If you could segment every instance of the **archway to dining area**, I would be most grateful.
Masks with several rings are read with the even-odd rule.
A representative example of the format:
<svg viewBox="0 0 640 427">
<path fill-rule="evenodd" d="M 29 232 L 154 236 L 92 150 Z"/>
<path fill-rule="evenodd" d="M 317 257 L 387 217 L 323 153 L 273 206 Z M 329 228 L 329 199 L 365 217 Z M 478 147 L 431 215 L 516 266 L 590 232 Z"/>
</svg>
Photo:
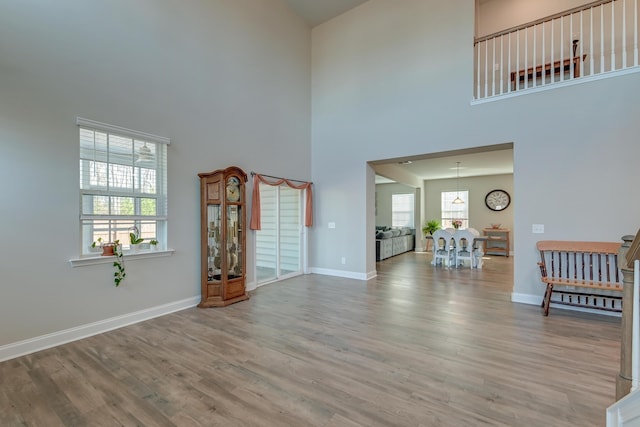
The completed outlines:
<svg viewBox="0 0 640 427">
<path fill-rule="evenodd" d="M 484 267 L 497 257 L 509 257 L 513 255 L 514 192 L 513 177 L 513 143 L 506 143 L 468 149 L 426 154 L 369 162 L 376 175 L 375 221 L 376 229 L 376 262 L 382 262 L 390 257 L 380 256 L 380 245 L 390 245 L 377 237 L 384 237 L 379 233 L 380 229 L 410 227 L 414 235 L 414 252 L 424 254 L 425 263 L 430 265 L 433 253 L 429 242 L 422 230 L 428 222 L 437 222 L 440 226 L 451 227 L 453 217 L 459 218 L 462 228 L 474 230 L 480 241 L 475 244 L 482 252 L 478 266 Z M 411 195 L 413 199 L 413 216 L 408 219 L 409 223 L 402 223 L 404 213 L 395 200 L 402 199 L 401 195 Z M 458 196 L 465 202 L 453 208 L 452 201 Z M 505 197 L 509 202 L 503 207 Z"/>
</svg>

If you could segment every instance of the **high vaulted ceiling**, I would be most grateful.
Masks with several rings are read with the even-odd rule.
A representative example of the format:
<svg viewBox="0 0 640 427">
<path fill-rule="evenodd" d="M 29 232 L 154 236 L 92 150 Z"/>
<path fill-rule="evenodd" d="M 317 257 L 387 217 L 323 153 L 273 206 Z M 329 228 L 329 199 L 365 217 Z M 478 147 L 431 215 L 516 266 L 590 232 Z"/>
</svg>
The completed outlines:
<svg viewBox="0 0 640 427">
<path fill-rule="evenodd" d="M 460 162 L 459 172 L 462 177 L 513 173 L 513 156 L 512 147 L 497 146 L 487 151 L 481 150 L 477 151 L 473 150 L 467 152 L 430 154 L 402 159 L 391 159 L 377 163 L 394 163 L 416 177 L 423 180 L 451 178 L 457 175 L 456 162 Z M 356 7 L 369 0 L 285 0 L 292 10 L 299 15 L 312 27 L 319 25 Z M 377 182 L 392 182 L 381 176 L 376 177 Z M 399 164 L 403 160 L 411 160 L 411 163 Z M 479 0 L 483 3 L 489 0 Z"/>
<path fill-rule="evenodd" d="M 285 0 L 288 5 L 312 27 L 316 26 L 333 18 L 369 0 Z"/>
</svg>

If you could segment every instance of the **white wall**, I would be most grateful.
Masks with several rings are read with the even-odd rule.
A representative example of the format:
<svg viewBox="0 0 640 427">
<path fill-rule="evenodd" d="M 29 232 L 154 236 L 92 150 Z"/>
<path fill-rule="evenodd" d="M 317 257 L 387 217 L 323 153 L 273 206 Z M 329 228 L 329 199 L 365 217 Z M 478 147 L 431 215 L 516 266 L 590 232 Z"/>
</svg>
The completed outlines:
<svg viewBox="0 0 640 427">
<path fill-rule="evenodd" d="M 254 0 L 163 2 L 154 0 L 56 1 L 6 0 L 0 3 L 0 178 L 2 236 L 0 318 L 0 346 L 199 296 L 199 191 L 197 173 L 237 165 L 245 170 L 310 180 L 310 29 L 279 0 L 260 2 Z M 111 265 L 72 268 L 67 261 L 79 254 L 78 133 L 74 117 L 78 116 L 169 137 L 169 247 L 176 250 L 172 257 L 127 262 L 127 277 L 119 288 L 114 288 Z M 249 233 L 249 266 L 253 265 L 253 233 Z"/>
<path fill-rule="evenodd" d="M 530 22 L 540 18 L 553 15 L 588 3 L 588 0 L 538 0 L 534 1 L 526 0 L 487 0 L 480 5 L 477 22 L 478 21 L 477 36 L 481 37 L 516 26 Z"/>
<path fill-rule="evenodd" d="M 636 166 L 640 151 L 636 136 L 640 134 L 639 105 L 633 94 L 640 86 L 640 74 L 629 74 L 583 84 L 471 106 L 472 89 L 474 13 L 473 2 L 458 0 L 447 1 L 403 0 L 401 5 L 391 0 L 372 0 L 313 30 L 313 83 L 312 164 L 317 204 L 311 264 L 318 269 L 370 277 L 375 274 L 374 242 L 366 228 L 373 223 L 375 187 L 371 168 L 367 161 L 497 144 L 514 141 L 513 193 L 517 200 L 513 207 L 513 229 L 515 237 L 514 296 L 516 300 L 539 301 L 543 291 L 536 266 L 535 242 L 540 239 L 561 239 L 619 241 L 620 236 L 637 231 L 640 200 L 634 197 L 622 206 L 620 200 L 633 193 L 640 171 Z M 545 234 L 531 234 L 533 223 L 545 225 Z M 332 248 L 339 248 L 351 262 L 340 266 L 340 254 Z M 338 227 L 333 231 L 326 228 L 326 221 L 335 221 Z"/>
</svg>

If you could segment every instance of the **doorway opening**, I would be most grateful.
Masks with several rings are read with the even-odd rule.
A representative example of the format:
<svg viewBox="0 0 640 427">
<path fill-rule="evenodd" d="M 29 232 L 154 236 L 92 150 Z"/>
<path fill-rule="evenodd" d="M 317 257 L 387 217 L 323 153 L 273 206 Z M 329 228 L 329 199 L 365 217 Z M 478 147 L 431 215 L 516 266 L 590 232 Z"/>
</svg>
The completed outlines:
<svg viewBox="0 0 640 427">
<path fill-rule="evenodd" d="M 427 253 L 429 240 L 425 236 L 422 229 L 426 222 L 436 220 L 443 227 L 451 224 L 450 216 L 451 210 L 442 209 L 442 196 L 446 194 L 465 192 L 467 200 L 464 228 L 473 228 L 483 235 L 483 230 L 499 225 L 500 229 L 513 230 L 514 218 L 514 205 L 513 200 L 507 208 L 497 211 L 489 206 L 486 201 L 489 194 L 496 190 L 501 190 L 514 199 L 513 189 L 514 163 L 514 144 L 510 142 L 494 145 L 380 160 L 369 162 L 376 175 L 375 210 L 375 224 L 377 229 L 387 226 L 386 219 L 390 217 L 391 201 L 386 199 L 393 197 L 394 191 L 405 191 L 407 187 L 415 191 L 415 212 L 413 226 L 415 238 L 415 251 Z M 513 255 L 513 246 L 514 233 L 510 231 L 509 252 L 505 255 Z M 493 253 L 489 256 L 502 255 Z M 400 189 L 394 190 L 394 185 Z"/>
<path fill-rule="evenodd" d="M 260 183 L 259 187 L 261 204 L 261 229 L 256 231 L 256 281 L 258 286 L 302 274 L 306 256 L 305 232 L 303 227 L 304 205 L 305 194 L 303 190 L 291 188 L 285 185 L 273 186 Z"/>
</svg>

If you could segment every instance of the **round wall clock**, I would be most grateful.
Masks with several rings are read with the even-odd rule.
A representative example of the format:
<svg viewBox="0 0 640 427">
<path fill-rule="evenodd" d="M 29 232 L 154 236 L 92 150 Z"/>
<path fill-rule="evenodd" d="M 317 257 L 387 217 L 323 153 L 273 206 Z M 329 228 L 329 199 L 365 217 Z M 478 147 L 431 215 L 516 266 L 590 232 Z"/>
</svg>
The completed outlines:
<svg viewBox="0 0 640 427">
<path fill-rule="evenodd" d="M 485 203 L 488 208 L 494 211 L 501 211 L 505 209 L 509 206 L 510 202 L 510 195 L 505 190 L 498 189 L 490 191 L 485 198 Z"/>
</svg>

